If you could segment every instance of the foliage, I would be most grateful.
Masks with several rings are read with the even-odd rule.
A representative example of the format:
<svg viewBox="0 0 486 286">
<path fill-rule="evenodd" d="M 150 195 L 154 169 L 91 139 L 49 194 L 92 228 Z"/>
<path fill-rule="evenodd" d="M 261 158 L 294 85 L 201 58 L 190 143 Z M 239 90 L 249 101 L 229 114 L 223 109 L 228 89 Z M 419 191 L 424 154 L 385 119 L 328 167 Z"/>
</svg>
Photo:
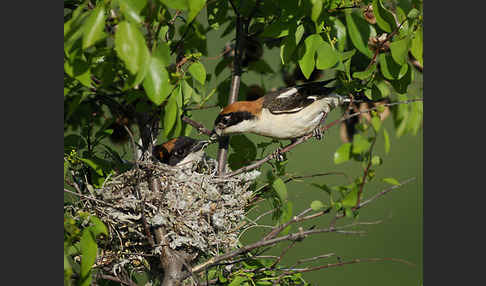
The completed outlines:
<svg viewBox="0 0 486 286">
<path fill-rule="evenodd" d="M 126 155 L 130 136 L 142 137 L 145 126 L 156 123 L 165 139 L 194 134 L 193 127 L 182 120 L 183 116 L 197 119 L 196 112 L 188 110 L 189 106 L 203 107 L 209 102 L 224 107 L 227 103 L 230 79 L 221 79 L 215 89 L 208 89 L 208 82 L 219 76 L 224 69 L 231 69 L 234 56 L 234 43 L 220 49 L 226 51 L 218 60 L 214 74 L 207 66 L 207 32 L 218 30 L 222 36 L 235 33 L 236 15 L 229 0 L 201 0 L 64 0 L 64 181 L 68 189 L 75 187 L 91 192 L 101 187 L 109 176 L 131 168 Z M 280 74 L 287 84 L 311 81 L 320 73 L 336 77 L 339 94 L 364 95 L 376 101 L 403 101 L 409 99 L 407 92 L 420 69 L 415 62 L 423 67 L 423 30 L 422 1 L 352 0 L 250 1 L 234 0 L 234 4 L 243 18 L 245 34 L 242 46 L 242 64 L 245 72 L 261 74 L 264 78 Z M 349 184 L 336 186 L 314 185 L 328 194 L 328 201 L 315 200 L 310 207 L 317 212 L 328 207 L 351 218 L 358 213 L 354 209 L 361 196 L 360 186 L 376 177 L 376 171 L 386 160 L 373 154 L 374 143 L 383 133 L 386 153 L 391 149 L 389 133 L 382 125 L 384 107 L 375 106 L 368 118 L 361 116 L 351 140 L 342 144 L 335 152 L 334 163 L 341 164 L 351 161 L 362 165 L 365 173 Z M 89 285 L 99 237 L 107 234 L 105 226 L 95 217 L 80 213 L 72 214 L 65 210 L 64 265 L 65 285 L 70 285 L 74 277 L 78 284 Z M 216 279 L 222 285 L 270 285 L 275 274 L 272 269 L 255 274 L 252 270 L 259 264 L 268 267 L 268 262 L 250 257 L 227 272 L 222 266 L 209 269 L 209 280 Z M 268 199 L 276 209 L 274 219 L 277 226 L 292 219 L 292 202 L 287 199 L 285 166 L 289 161 L 275 163 L 262 183 L 271 186 L 270 191 L 261 193 L 255 188 L 255 195 Z M 275 142 L 256 144 L 243 134 L 231 138 L 229 164 L 233 170 L 244 166 L 262 156 Z M 397 136 L 417 133 L 422 124 L 423 110 L 422 102 L 390 106 Z M 281 67 L 276 71 L 265 61 L 264 52 L 279 48 Z M 280 280 L 281 285 L 305 285 L 301 273 L 293 273 Z M 251 89 L 241 81 L 240 100 L 249 96 Z M 384 178 L 384 182 L 394 185 L 399 184 L 395 178 Z M 71 198 L 64 203 L 69 205 Z"/>
</svg>

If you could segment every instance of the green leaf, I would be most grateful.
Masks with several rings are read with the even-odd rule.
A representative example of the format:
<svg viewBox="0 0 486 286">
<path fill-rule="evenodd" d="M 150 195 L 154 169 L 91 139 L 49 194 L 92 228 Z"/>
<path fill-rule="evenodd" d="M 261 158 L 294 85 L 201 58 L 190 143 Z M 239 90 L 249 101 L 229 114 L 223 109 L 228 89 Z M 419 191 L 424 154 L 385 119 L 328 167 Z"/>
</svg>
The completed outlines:
<svg viewBox="0 0 486 286">
<path fill-rule="evenodd" d="M 368 139 L 364 137 L 360 134 L 356 134 L 353 136 L 352 149 L 352 153 L 357 154 L 359 154 L 363 152 L 368 150 L 371 146 L 371 144 L 368 140 Z"/>
<path fill-rule="evenodd" d="M 315 211 L 317 211 L 323 208 L 324 206 L 324 205 L 321 201 L 317 200 L 313 200 L 315 201 L 312 201 L 310 207 Z"/>
<path fill-rule="evenodd" d="M 183 105 L 185 105 L 189 104 L 192 98 L 194 97 L 194 101 L 198 102 L 198 104 L 201 100 L 200 96 L 199 96 L 193 88 L 188 84 L 186 80 L 182 80 L 182 86 L 181 84 L 183 99 Z"/>
<path fill-rule="evenodd" d="M 353 74 L 353 78 L 358 78 L 356 79 L 364 80 L 370 77 L 376 69 L 376 65 L 375 64 L 366 70 L 358 72 L 354 72 Z"/>
<path fill-rule="evenodd" d="M 193 77 L 203 85 L 205 85 L 206 77 L 206 71 L 203 64 L 199 62 L 194 62 L 189 66 L 188 71 Z"/>
<path fill-rule="evenodd" d="M 221 25 L 227 21 L 228 3 L 227 1 L 210 1 L 207 5 L 207 17 L 208 23 L 212 29 L 218 30 Z"/>
<path fill-rule="evenodd" d="M 399 79 L 390 81 L 390 82 L 395 90 L 399 93 L 403 93 L 403 94 L 407 93 L 408 88 L 409 86 L 413 81 L 413 71 L 412 67 L 408 68 L 408 64 L 401 66 L 403 67 L 407 67 L 406 74 Z"/>
<path fill-rule="evenodd" d="M 173 9 L 182 10 L 187 10 L 189 9 L 189 5 L 188 0 L 159 0 L 168 7 Z"/>
<path fill-rule="evenodd" d="M 91 46 L 101 39 L 105 36 L 104 30 L 105 22 L 105 10 L 103 6 L 99 6 L 93 10 L 83 25 L 83 33 L 82 48 L 85 49 Z"/>
<path fill-rule="evenodd" d="M 120 10 L 126 19 L 135 23 L 141 23 L 143 20 L 139 13 L 143 7 L 137 7 L 137 2 L 139 2 L 143 4 L 144 1 L 138 1 L 140 0 L 135 1 L 131 0 L 118 0 L 118 2 L 120 6 Z M 145 4 L 147 3 L 145 0 Z"/>
<path fill-rule="evenodd" d="M 411 40 L 407 37 L 405 38 L 397 41 L 393 41 L 390 45 L 391 54 L 396 63 L 400 64 L 398 65 L 403 65 L 407 63 L 408 53 L 408 52 L 410 45 Z"/>
<path fill-rule="evenodd" d="M 90 223 L 91 221 L 92 225 L 90 228 L 90 230 L 95 238 L 102 234 L 106 236 L 108 236 L 108 232 L 107 228 L 103 222 L 97 217 L 93 216 L 90 217 Z"/>
<path fill-rule="evenodd" d="M 276 178 L 272 183 L 272 187 L 275 191 L 277 194 L 281 202 L 285 202 L 287 199 L 288 198 L 286 185 L 285 184 L 281 178 Z"/>
<path fill-rule="evenodd" d="M 168 101 L 164 109 L 165 113 L 164 114 L 164 136 L 168 137 L 168 136 L 170 132 L 174 126 L 177 120 L 178 109 L 176 95 L 174 94 L 170 96 Z"/>
<path fill-rule="evenodd" d="M 404 76 L 407 72 L 408 68 L 408 64 L 400 65 L 395 62 L 392 57 L 391 54 L 387 53 L 388 54 L 380 54 L 379 57 L 379 62 L 381 70 L 383 75 L 386 79 L 391 80 L 399 79 Z"/>
<path fill-rule="evenodd" d="M 88 166 L 92 168 L 99 176 L 103 176 L 103 168 L 98 162 L 94 162 L 97 160 L 85 158 L 79 158 L 79 160 L 83 162 Z"/>
<path fill-rule="evenodd" d="M 159 58 L 153 56 L 150 57 L 150 61 L 146 75 L 143 82 L 143 86 L 146 92 L 147 96 L 151 101 L 157 105 L 160 105 L 167 98 L 169 94 L 172 89 L 168 72 L 165 67 L 165 63 Z"/>
<path fill-rule="evenodd" d="M 232 58 L 230 57 L 225 57 L 216 65 L 215 70 L 214 72 L 216 76 L 218 76 L 231 64 L 232 60 Z"/>
<path fill-rule="evenodd" d="M 143 36 L 136 26 L 126 21 L 122 21 L 118 26 L 115 36 L 115 49 L 118 55 L 122 60 L 129 71 L 136 76 L 134 85 L 139 84 L 144 78 L 150 62 L 151 62 L 150 54 Z"/>
<path fill-rule="evenodd" d="M 255 160 L 257 153 L 257 149 L 254 143 L 243 134 L 240 134 L 231 136 L 230 143 L 231 150 L 233 151 L 228 158 L 228 163 L 233 170 L 240 168 L 252 161 Z"/>
<path fill-rule="evenodd" d="M 73 272 L 71 264 L 65 252 L 64 253 L 64 285 L 71 285 L 71 277 Z"/>
<path fill-rule="evenodd" d="M 336 30 L 337 48 L 340 52 L 343 52 L 347 45 L 347 31 L 346 27 L 339 18 L 335 17 L 331 18 L 332 22 L 333 20 L 334 28 Z"/>
<path fill-rule="evenodd" d="M 311 0 L 312 8 L 311 13 L 311 17 L 312 21 L 316 23 L 317 26 L 317 21 L 320 15 L 321 15 L 322 7 L 323 5 L 322 0 Z"/>
<path fill-rule="evenodd" d="M 421 65 L 423 65 L 423 35 L 422 28 L 419 28 L 415 33 L 415 37 L 413 38 L 411 42 L 411 46 L 410 50 L 413 56 L 414 57 L 418 60 Z"/>
<path fill-rule="evenodd" d="M 413 102 L 409 104 L 410 111 L 408 119 L 408 127 L 407 129 L 412 132 L 413 135 L 416 135 L 420 127 L 422 122 L 423 112 L 423 102 Z"/>
<path fill-rule="evenodd" d="M 288 201 L 282 205 L 281 210 L 282 212 L 278 220 L 279 222 L 279 224 L 283 224 L 291 220 L 293 216 L 293 205 L 291 201 Z M 280 234 L 282 235 L 286 235 L 290 231 L 291 227 L 289 224 Z"/>
<path fill-rule="evenodd" d="M 180 108 L 177 109 L 177 114 L 176 118 L 175 127 L 173 128 L 168 136 L 168 138 L 173 138 L 181 136 L 183 125 L 182 119 L 181 121 L 182 112 Z"/>
<path fill-rule="evenodd" d="M 266 26 L 263 32 L 260 36 L 263 37 L 274 38 L 278 38 L 283 37 L 289 35 L 289 25 L 288 23 L 284 23 L 280 21 L 275 21 L 275 22 L 271 24 Z"/>
<path fill-rule="evenodd" d="M 384 7 L 381 0 L 373 0 L 372 5 L 373 3 L 373 12 L 375 16 L 377 25 L 383 30 L 389 33 L 390 33 L 397 27 L 396 24 L 395 19 L 392 13 L 385 8 Z"/>
<path fill-rule="evenodd" d="M 190 22 L 195 18 L 205 5 L 206 1 L 207 0 L 188 0 L 189 12 L 187 21 Z"/>
<path fill-rule="evenodd" d="M 383 129 L 384 133 L 384 143 L 385 153 L 388 154 L 390 150 L 390 146 L 391 147 L 389 135 L 386 129 Z"/>
<path fill-rule="evenodd" d="M 400 185 L 400 184 L 396 179 L 389 177 L 390 178 L 386 178 L 382 179 L 383 182 L 393 185 Z"/>
<path fill-rule="evenodd" d="M 297 26 L 295 25 L 290 26 L 289 35 L 284 39 L 280 48 L 280 55 L 282 62 L 282 64 L 288 63 L 291 59 L 292 55 L 293 55 L 296 48 L 300 42 L 304 33 L 304 27 L 302 24 Z"/>
<path fill-rule="evenodd" d="M 315 55 L 316 51 L 320 46 L 324 42 L 319 34 L 313 34 L 308 37 L 304 40 L 305 45 L 300 47 L 300 52 L 301 56 L 298 62 L 302 72 L 304 76 L 305 76 L 308 80 L 315 66 Z"/>
<path fill-rule="evenodd" d="M 260 60 L 250 62 L 248 68 L 248 70 L 254 71 L 260 74 L 273 74 L 274 72 L 270 66 L 265 60 L 261 59 L 258 59 Z"/>
<path fill-rule="evenodd" d="M 354 186 L 352 190 L 348 193 L 346 195 L 343 199 L 341 203 L 342 203 L 342 207 L 346 208 L 348 207 L 352 207 L 356 206 L 358 198 L 358 192 L 359 190 L 357 186 Z"/>
<path fill-rule="evenodd" d="M 67 21 L 64 25 L 64 49 L 66 53 L 67 53 L 73 50 L 73 48 L 77 46 L 80 40 L 84 33 L 83 24 L 87 18 L 90 14 L 90 11 L 84 11 L 86 4 L 80 4 L 73 13 L 71 19 Z"/>
<path fill-rule="evenodd" d="M 227 285 L 230 286 L 236 286 L 243 285 L 241 284 L 249 279 L 245 276 L 236 276 L 235 279 L 232 280 L 230 284 Z"/>
<path fill-rule="evenodd" d="M 69 169 L 69 162 L 65 160 L 64 163 L 64 179 L 66 178 L 67 172 Z"/>
<path fill-rule="evenodd" d="M 377 166 L 381 165 L 383 161 L 381 157 L 376 155 L 375 154 L 372 158 L 371 162 L 373 166 Z"/>
<path fill-rule="evenodd" d="M 359 51 L 363 54 L 370 58 L 374 57 L 373 56 L 373 52 L 368 48 L 368 38 L 376 36 L 376 32 L 373 27 L 366 22 L 366 21 L 355 14 L 350 12 L 345 12 L 345 17 L 349 35 L 353 44 L 357 49 Z"/>
<path fill-rule="evenodd" d="M 379 116 L 374 115 L 371 119 L 371 124 L 376 132 L 378 132 L 380 130 L 382 123 L 382 122 Z"/>
<path fill-rule="evenodd" d="M 93 236 L 89 229 L 84 229 L 81 236 L 80 240 L 81 254 L 81 260 L 80 277 L 81 281 L 80 285 L 85 286 L 91 285 L 91 268 L 96 260 L 97 250 L 97 245 Z"/>
<path fill-rule="evenodd" d="M 341 145 L 334 154 L 334 163 L 336 164 L 340 164 L 349 160 L 350 159 L 352 143 L 346 143 L 342 145 Z"/>
<path fill-rule="evenodd" d="M 348 80 L 350 81 L 351 79 L 350 71 L 351 63 L 351 59 L 349 59 L 344 62 L 344 70 Z"/>
<path fill-rule="evenodd" d="M 409 12 L 407 16 L 407 18 L 411 19 L 412 20 L 413 20 L 419 17 L 420 15 L 420 11 L 418 9 L 414 8 L 412 8 Z"/>
<path fill-rule="evenodd" d="M 323 70 L 326 69 L 333 67 L 338 61 L 338 55 L 337 51 L 332 48 L 330 44 L 324 41 L 322 41 L 319 45 L 317 49 L 317 58 L 316 65 L 317 69 Z"/>
<path fill-rule="evenodd" d="M 158 41 L 157 47 L 153 52 L 153 57 L 155 57 L 162 61 L 166 67 L 171 61 L 171 57 L 169 47 L 167 43 L 162 41 L 160 41 L 159 43 Z"/>
<path fill-rule="evenodd" d="M 375 80 L 373 84 L 374 84 L 379 92 L 379 94 L 378 98 L 382 98 L 387 97 L 390 95 L 390 89 L 386 82 L 383 80 Z"/>
<path fill-rule="evenodd" d="M 64 61 L 64 70 L 69 76 L 74 78 L 80 82 L 83 85 L 89 88 L 93 87 L 92 86 L 90 64 L 87 60 L 84 54 L 83 54 L 80 49 L 73 52 L 69 54 L 69 58 Z"/>
</svg>

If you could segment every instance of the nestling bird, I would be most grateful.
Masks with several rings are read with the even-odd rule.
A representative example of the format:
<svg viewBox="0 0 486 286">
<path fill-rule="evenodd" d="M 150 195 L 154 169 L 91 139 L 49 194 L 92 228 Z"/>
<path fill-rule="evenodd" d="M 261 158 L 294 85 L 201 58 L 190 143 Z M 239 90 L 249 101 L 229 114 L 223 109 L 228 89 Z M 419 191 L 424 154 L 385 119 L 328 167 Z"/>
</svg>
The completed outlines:
<svg viewBox="0 0 486 286">
<path fill-rule="evenodd" d="M 342 96 L 334 93 L 335 88 L 324 86 L 335 80 L 334 79 L 325 81 L 308 83 L 301 85 L 281 89 L 267 94 L 259 99 L 252 101 L 238 101 L 225 107 L 220 113 L 216 119 L 214 125 L 213 133 L 211 137 L 213 139 L 223 135 L 247 132 L 278 139 L 289 139 L 293 141 L 313 131 L 316 138 L 320 139 L 322 135 L 319 128 L 320 123 L 326 118 L 327 114 L 337 106 L 352 100 L 348 97 Z"/>
<path fill-rule="evenodd" d="M 204 149 L 210 143 L 207 140 L 201 141 L 196 140 L 192 138 L 184 136 L 180 136 L 172 139 L 162 144 L 157 145 L 153 147 L 153 155 L 161 162 L 173 166 L 191 165 L 192 166 L 191 162 L 196 163 L 202 159 L 204 155 Z"/>
</svg>

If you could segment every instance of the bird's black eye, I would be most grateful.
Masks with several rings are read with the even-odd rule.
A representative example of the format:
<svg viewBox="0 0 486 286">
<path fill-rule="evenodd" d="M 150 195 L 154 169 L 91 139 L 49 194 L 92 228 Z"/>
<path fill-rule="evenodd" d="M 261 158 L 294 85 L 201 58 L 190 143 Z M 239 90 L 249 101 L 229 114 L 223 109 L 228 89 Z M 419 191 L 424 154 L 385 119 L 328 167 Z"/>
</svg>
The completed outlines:
<svg viewBox="0 0 486 286">
<path fill-rule="evenodd" d="M 230 116 L 226 116 L 221 119 L 221 123 L 225 124 L 224 125 L 228 124 L 230 120 Z"/>
</svg>

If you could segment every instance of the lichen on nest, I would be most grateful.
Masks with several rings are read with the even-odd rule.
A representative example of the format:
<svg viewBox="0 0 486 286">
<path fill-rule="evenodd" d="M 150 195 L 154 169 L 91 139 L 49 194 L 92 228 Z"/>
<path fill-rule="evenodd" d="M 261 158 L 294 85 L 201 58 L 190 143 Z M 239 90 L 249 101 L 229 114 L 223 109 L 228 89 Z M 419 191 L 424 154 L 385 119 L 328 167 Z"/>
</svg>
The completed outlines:
<svg viewBox="0 0 486 286">
<path fill-rule="evenodd" d="M 93 201 L 89 204 L 91 211 L 107 224 L 111 235 L 111 249 L 104 253 L 111 256 L 110 263 L 98 263 L 101 265 L 125 263 L 133 258 L 128 259 L 126 253 L 138 253 L 143 255 L 135 255 L 140 261 L 146 255 L 157 255 L 160 249 L 149 244 L 145 234 L 141 210 L 144 209 L 144 218 L 149 226 L 155 227 L 160 226 L 164 228 L 169 247 L 175 250 L 183 250 L 187 253 L 199 255 L 215 255 L 225 250 L 236 246 L 246 210 L 252 194 L 250 187 L 261 172 L 255 170 L 228 178 L 216 177 L 217 163 L 214 159 L 207 158 L 195 168 L 173 167 L 163 164 L 146 161 L 139 164 L 139 168 L 135 168 L 107 180 L 102 189 L 96 190 L 96 199 L 104 202 Z M 159 191 L 154 192 L 148 185 L 149 177 L 156 178 Z"/>
</svg>

